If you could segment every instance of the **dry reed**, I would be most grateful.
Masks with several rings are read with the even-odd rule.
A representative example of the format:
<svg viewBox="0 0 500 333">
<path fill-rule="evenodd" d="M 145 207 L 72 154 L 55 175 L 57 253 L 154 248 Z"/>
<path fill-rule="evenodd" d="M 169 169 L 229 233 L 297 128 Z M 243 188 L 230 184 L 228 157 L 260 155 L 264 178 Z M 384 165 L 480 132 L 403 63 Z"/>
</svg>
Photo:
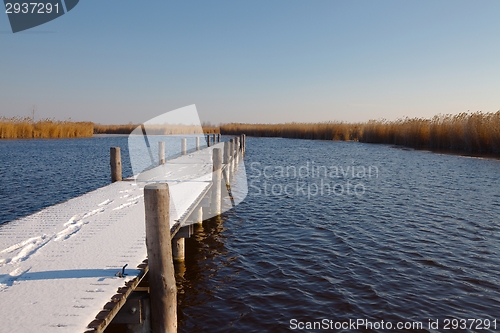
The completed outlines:
<svg viewBox="0 0 500 333">
<path fill-rule="evenodd" d="M 370 143 L 380 143 L 401 145 L 421 149 L 457 151 L 472 153 L 500 154 L 500 111 L 493 113 L 476 112 L 472 113 L 462 113 L 455 115 L 438 115 L 431 119 L 417 118 L 404 118 L 393 121 L 381 120 L 373 120 L 366 123 L 348 123 L 340 122 L 306 123 L 262 124 L 246 124 L 236 123 L 224 124 L 219 127 L 206 123 L 202 124 L 203 133 L 208 134 L 219 133 L 233 135 L 244 133 L 250 136 L 295 138 L 319 140 L 327 140 L 358 141 Z M 135 124 L 119 125 L 103 125 L 85 122 L 58 121 L 47 119 L 33 122 L 31 118 L 0 118 L 0 139 L 35 138 L 65 138 L 90 137 L 94 134 L 129 134 L 140 125 Z M 147 127 L 148 134 L 197 134 L 199 127 L 178 125 L 166 128 L 160 127 Z"/>
<path fill-rule="evenodd" d="M 297 138 L 319 140 L 341 140 L 346 141 L 353 140 L 357 140 L 362 124 L 351 124 L 338 122 L 316 123 L 295 123 L 276 124 L 246 124 L 236 123 L 224 124 L 219 127 L 222 134 L 227 134 L 236 135 L 242 133 L 251 136 L 274 137 Z"/>
<path fill-rule="evenodd" d="M 94 124 L 94 134 L 129 134 L 137 127 L 141 125 L 132 124 L 116 125 L 108 125 Z"/>
<path fill-rule="evenodd" d="M 19 118 L 21 117 L 8 118 L 2 117 L 0 120 L 0 139 L 14 139 L 37 138 L 69 138 L 92 137 L 93 133 L 93 123 L 89 122 L 54 121 L 56 120 L 46 119 L 35 122 L 30 118 Z"/>
<path fill-rule="evenodd" d="M 200 133 L 200 126 L 195 126 L 183 125 L 179 124 L 177 125 L 146 125 L 145 127 L 147 135 L 164 135 L 187 134 L 201 134 L 205 133 L 208 134 L 219 133 L 219 128 L 216 126 L 202 124 L 202 133 Z M 142 125 L 138 124 L 110 125 L 94 124 L 94 134 L 130 134 L 138 127 Z"/>
<path fill-rule="evenodd" d="M 421 149 L 456 151 L 472 153 L 500 154 L 500 111 L 493 113 L 476 112 L 472 113 L 463 113 L 455 115 L 438 115 L 431 119 L 417 118 L 405 118 L 394 121 L 380 120 L 373 120 L 366 123 L 351 123 L 337 122 L 315 123 L 251 124 L 232 123 L 220 125 L 221 134 L 237 135 L 243 133 L 252 136 L 293 138 L 327 140 L 351 140 L 370 143 L 380 143 L 401 145 Z"/>
</svg>

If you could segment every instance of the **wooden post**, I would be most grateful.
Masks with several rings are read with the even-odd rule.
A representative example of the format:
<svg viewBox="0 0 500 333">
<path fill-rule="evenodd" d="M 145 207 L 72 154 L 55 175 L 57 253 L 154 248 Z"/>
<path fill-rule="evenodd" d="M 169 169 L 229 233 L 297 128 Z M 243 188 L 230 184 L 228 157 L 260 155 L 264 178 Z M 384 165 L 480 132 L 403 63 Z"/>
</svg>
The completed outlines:
<svg viewBox="0 0 500 333">
<path fill-rule="evenodd" d="M 221 171 L 223 159 L 222 152 L 221 148 L 214 148 L 213 151 L 213 157 L 212 155 L 213 161 L 212 185 L 211 200 L 211 211 L 214 216 L 215 213 L 215 216 L 220 215 L 221 211 L 221 198 L 222 194 L 221 189 L 221 180 L 222 176 Z"/>
<path fill-rule="evenodd" d="M 210 147 L 210 135 L 206 135 L 207 147 Z"/>
<path fill-rule="evenodd" d="M 217 142 L 221 142 L 221 134 L 219 134 L 221 133 L 217 134 Z"/>
<path fill-rule="evenodd" d="M 175 238 L 171 241 L 173 241 L 172 248 L 173 257 L 173 261 L 177 262 L 181 262 L 185 260 L 185 238 Z"/>
<path fill-rule="evenodd" d="M 245 141 L 246 137 L 245 134 L 241 134 L 240 137 L 240 139 L 241 151 L 243 155 L 245 152 Z"/>
<path fill-rule="evenodd" d="M 198 137 L 196 137 L 196 150 L 200 150 L 200 138 Z"/>
<path fill-rule="evenodd" d="M 235 144 L 234 139 L 230 139 L 230 151 L 229 170 L 229 177 L 232 178 L 234 173 L 235 165 L 234 159 L 235 153 Z"/>
<path fill-rule="evenodd" d="M 224 142 L 224 147 L 223 162 L 224 164 L 228 164 L 230 159 L 230 142 L 226 142 L 228 141 Z"/>
<path fill-rule="evenodd" d="M 187 148 L 187 140 L 188 139 L 185 138 L 181 139 L 181 153 L 182 155 L 186 155 L 187 150 L 186 146 Z"/>
<path fill-rule="evenodd" d="M 165 163 L 165 142 L 158 142 L 159 165 L 161 165 Z"/>
<path fill-rule="evenodd" d="M 229 141 L 230 145 L 230 160 L 232 160 L 234 156 L 234 139 L 230 139 Z"/>
<path fill-rule="evenodd" d="M 241 141 L 239 136 L 236 136 L 235 139 L 236 145 L 236 149 L 237 155 L 241 150 Z"/>
<path fill-rule="evenodd" d="M 224 177 L 226 181 L 226 185 L 229 185 L 230 169 L 230 146 L 230 142 L 226 141 L 225 143 L 224 141 L 224 149 L 223 162 L 226 166 L 224 170 Z"/>
<path fill-rule="evenodd" d="M 193 211 L 190 218 L 192 223 L 193 223 L 193 228 L 194 234 L 199 234 L 197 233 L 203 232 L 203 206 L 200 205 Z"/>
<path fill-rule="evenodd" d="M 215 146 L 216 143 L 216 134 L 213 134 L 213 142 Z"/>
<path fill-rule="evenodd" d="M 194 213 L 194 217 L 197 225 L 202 225 L 203 219 L 203 207 L 201 206 L 197 208 Z"/>
<path fill-rule="evenodd" d="M 234 139 L 235 145 L 235 164 L 238 164 L 239 162 L 240 147 L 240 143 L 239 138 L 237 135 Z"/>
<path fill-rule="evenodd" d="M 122 171 L 121 156 L 120 147 L 111 147 L 110 150 L 110 157 L 111 175 L 111 179 L 113 183 L 117 181 L 121 181 L 122 179 Z"/>
<path fill-rule="evenodd" d="M 243 134 L 243 153 L 247 152 L 246 151 L 246 134 Z"/>
<path fill-rule="evenodd" d="M 169 208 L 170 200 L 168 184 L 164 183 L 146 185 L 144 189 L 145 214 L 146 226 L 146 241 L 149 270 L 149 280 L 151 300 L 151 313 L 152 331 L 158 333 L 177 333 L 177 292 L 171 247 L 170 222 L 170 215 Z"/>
</svg>

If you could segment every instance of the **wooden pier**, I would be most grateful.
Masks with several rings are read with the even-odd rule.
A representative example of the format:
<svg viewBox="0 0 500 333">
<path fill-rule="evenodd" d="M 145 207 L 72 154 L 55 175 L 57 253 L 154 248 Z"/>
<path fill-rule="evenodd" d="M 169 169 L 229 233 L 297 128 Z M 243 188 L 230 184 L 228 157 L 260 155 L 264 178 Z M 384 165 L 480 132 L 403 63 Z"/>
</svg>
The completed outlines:
<svg viewBox="0 0 500 333">
<path fill-rule="evenodd" d="M 177 329 L 177 307 L 173 260 L 184 261 L 184 239 L 191 235 L 194 224 L 199 224 L 208 216 L 216 216 L 222 212 L 222 197 L 226 193 L 237 164 L 245 152 L 245 135 L 222 143 L 220 135 L 207 135 L 207 147 L 202 150 L 198 139 L 195 150 L 187 152 L 185 138 L 180 143 L 181 155 L 165 162 L 164 143 L 159 143 L 159 165 L 137 176 L 122 180 L 120 150 L 111 147 L 110 159 L 112 184 L 57 205 L 46 208 L 34 214 L 0 226 L 0 312 L 2 316 L 1 332 L 164 332 L 175 333 Z"/>
</svg>

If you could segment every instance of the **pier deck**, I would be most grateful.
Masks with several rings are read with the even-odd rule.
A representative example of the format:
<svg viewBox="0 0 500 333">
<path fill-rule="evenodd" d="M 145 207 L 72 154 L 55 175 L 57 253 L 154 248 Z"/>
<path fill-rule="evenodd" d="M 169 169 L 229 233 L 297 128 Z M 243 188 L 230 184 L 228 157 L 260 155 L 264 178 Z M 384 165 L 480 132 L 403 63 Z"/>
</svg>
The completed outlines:
<svg viewBox="0 0 500 333">
<path fill-rule="evenodd" d="M 59 204 L 44 209 L 36 213 L 0 226 L 0 312 L 2 318 L 0 332 L 85 332 L 98 313 L 113 300 L 116 306 L 104 319 L 108 323 L 124 301 L 116 298 L 125 298 L 144 274 L 147 267 L 143 262 L 147 256 L 145 240 L 144 182 L 137 182 L 133 178 L 117 182 Z M 185 223 L 191 212 L 211 188 L 212 148 L 222 148 L 224 144 L 220 143 L 212 147 L 196 151 L 169 161 L 155 169 L 154 175 L 143 174 L 142 179 L 154 182 L 168 182 L 171 195 L 171 211 L 170 226 L 174 232 Z M 120 276 L 125 265 L 124 277 Z M 118 289 L 122 289 L 122 294 L 117 294 Z"/>
</svg>

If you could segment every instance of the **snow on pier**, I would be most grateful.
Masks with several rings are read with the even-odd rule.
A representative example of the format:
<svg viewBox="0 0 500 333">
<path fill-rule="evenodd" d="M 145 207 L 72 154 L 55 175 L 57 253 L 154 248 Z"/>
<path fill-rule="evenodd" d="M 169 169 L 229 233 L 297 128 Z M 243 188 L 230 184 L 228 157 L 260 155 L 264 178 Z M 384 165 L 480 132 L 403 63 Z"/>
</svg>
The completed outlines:
<svg viewBox="0 0 500 333">
<path fill-rule="evenodd" d="M 198 203 L 211 187 L 212 149 L 224 147 L 221 143 L 212 147 L 184 155 L 141 175 L 142 181 L 136 181 L 132 178 L 112 184 L 48 208 L 34 214 L 0 226 L 0 311 L 1 319 L 0 332 L 85 332 L 88 325 L 111 299 L 128 281 L 128 286 L 144 272 L 143 262 L 147 255 L 145 241 L 144 185 L 146 181 L 168 182 L 171 199 L 171 217 L 170 224 L 173 229 L 184 223 L 194 205 Z M 121 277 L 122 269 L 125 265 L 125 276 Z"/>
</svg>

